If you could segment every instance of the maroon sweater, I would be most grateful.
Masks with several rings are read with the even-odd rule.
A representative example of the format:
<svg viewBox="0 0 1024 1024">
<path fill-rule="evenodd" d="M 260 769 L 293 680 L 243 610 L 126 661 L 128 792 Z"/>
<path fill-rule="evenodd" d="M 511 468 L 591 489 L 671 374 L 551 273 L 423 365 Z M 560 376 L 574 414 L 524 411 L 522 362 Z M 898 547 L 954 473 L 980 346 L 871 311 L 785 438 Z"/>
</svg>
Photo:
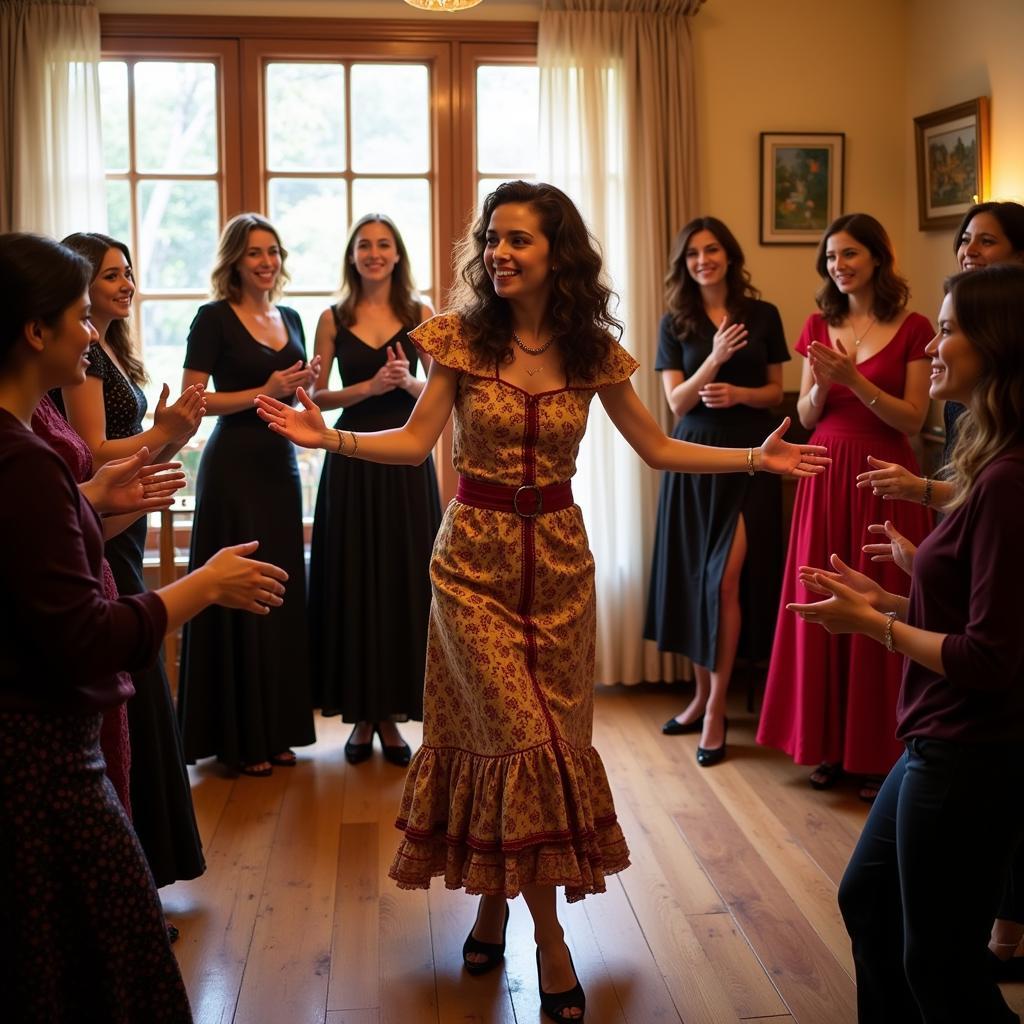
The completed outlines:
<svg viewBox="0 0 1024 1024">
<path fill-rule="evenodd" d="M 166 611 L 161 599 L 153 593 L 111 600 L 104 597 L 102 583 L 103 538 L 99 517 L 79 491 L 66 463 L 45 443 L 8 412 L 0 408 L 0 534 L 4 547 L 0 565 L 0 710 L 91 713 L 117 705 L 131 695 L 131 687 L 116 676 L 118 670 L 135 671 L 152 664 L 166 629 Z"/>
<path fill-rule="evenodd" d="M 947 635 L 942 646 L 943 675 L 907 659 L 897 713 L 897 738 L 925 737 L 973 743 L 1024 742 L 1024 445 L 997 458 L 980 473 L 966 502 L 949 515 L 921 545 L 915 558 L 907 621 L 910 625 Z"/>
</svg>

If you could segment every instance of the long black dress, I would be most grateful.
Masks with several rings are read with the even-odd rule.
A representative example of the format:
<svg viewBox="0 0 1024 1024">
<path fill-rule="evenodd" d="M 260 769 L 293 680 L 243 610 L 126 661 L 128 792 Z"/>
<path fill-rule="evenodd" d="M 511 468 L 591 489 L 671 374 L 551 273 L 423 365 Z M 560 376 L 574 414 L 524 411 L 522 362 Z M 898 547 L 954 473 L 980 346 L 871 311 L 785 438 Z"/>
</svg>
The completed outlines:
<svg viewBox="0 0 1024 1024">
<path fill-rule="evenodd" d="M 253 409 L 221 416 L 205 447 L 198 472 L 189 570 L 197 568 L 223 547 L 258 539 L 260 545 L 254 557 L 285 569 L 289 576 L 284 604 L 264 616 L 217 607 L 207 609 L 184 627 L 178 709 L 187 762 L 214 755 L 231 766 L 259 763 L 290 748 L 315 742 L 309 680 L 304 555 L 299 471 L 292 442 L 270 431 Z M 226 300 L 202 305 L 190 329 L 184 367 L 211 375 L 217 391 L 230 392 L 262 387 L 271 374 L 306 358 L 300 315 L 288 307 L 278 307 L 288 332 L 288 343 L 277 352 L 255 341 Z"/>
<path fill-rule="evenodd" d="M 206 868 L 170 689 L 162 658 L 158 658 L 150 668 L 132 675 L 136 693 L 126 704 L 131 742 L 130 785 L 133 824 L 158 887 L 199 876 Z M 123 375 L 98 342 L 90 346 L 88 374 L 102 380 L 107 438 L 114 440 L 141 434 L 148 401 L 140 388 Z M 136 595 L 147 592 L 142 570 L 147 530 L 147 517 L 141 517 L 131 527 L 106 542 L 105 550 L 120 596 Z"/>
<path fill-rule="evenodd" d="M 770 654 L 781 582 L 783 546 L 780 480 L 769 474 L 700 475 L 665 473 L 662 478 L 644 637 L 657 641 L 659 649 L 684 654 L 697 664 L 713 670 L 715 666 L 721 582 L 738 519 L 743 514 L 747 537 L 747 554 L 740 581 L 741 631 L 737 654 L 756 661 Z M 756 388 L 767 383 L 767 366 L 790 360 L 778 311 L 769 303 L 749 299 L 740 320 L 748 329 L 748 343 L 720 368 L 715 381 Z M 706 445 L 733 447 L 758 446 L 778 422 L 769 410 L 740 405 L 714 410 L 699 402 L 675 423 L 672 437 Z M 716 328 L 705 315 L 696 331 L 680 339 L 668 314 L 661 321 L 655 370 L 678 369 L 691 378 L 710 354 Z"/>
<path fill-rule="evenodd" d="M 341 714 L 347 722 L 422 719 L 422 695 L 430 599 L 429 561 L 441 515 L 433 457 L 416 467 L 379 465 L 329 453 L 325 458 L 316 505 L 310 564 L 310 631 L 315 703 L 326 715 Z M 415 374 L 418 355 L 404 328 L 380 348 L 372 348 L 336 320 L 335 354 L 345 387 L 372 378 L 386 361 L 386 347 L 399 342 Z M 371 431 L 400 427 L 406 423 L 416 400 L 406 392 L 396 389 L 344 409 L 336 425 L 346 430 Z"/>
</svg>

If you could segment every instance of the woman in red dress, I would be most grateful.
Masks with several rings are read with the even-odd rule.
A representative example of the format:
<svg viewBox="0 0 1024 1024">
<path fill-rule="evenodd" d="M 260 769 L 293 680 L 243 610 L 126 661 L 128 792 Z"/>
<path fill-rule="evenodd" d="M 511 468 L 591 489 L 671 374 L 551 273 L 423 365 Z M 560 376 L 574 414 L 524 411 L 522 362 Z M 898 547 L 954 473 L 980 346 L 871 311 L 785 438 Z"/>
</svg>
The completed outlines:
<svg viewBox="0 0 1024 1024">
<path fill-rule="evenodd" d="M 910 289 L 896 270 L 892 246 L 883 226 L 868 214 L 851 214 L 838 218 L 827 230 L 818 248 L 816 267 L 824 282 L 816 298 L 820 310 L 806 321 L 795 350 L 806 358 L 797 409 L 803 426 L 814 429 L 812 442 L 828 446 L 833 463 L 829 481 L 802 479 L 798 483 L 781 601 L 757 742 L 782 749 L 799 764 L 819 765 L 809 779 L 815 788 L 829 788 L 844 770 L 864 777 L 860 796 L 869 801 L 901 751 L 895 739 L 895 706 L 901 678 L 901 660 L 864 637 L 832 637 L 786 612 L 786 604 L 810 598 L 797 576 L 800 565 L 822 565 L 833 552 L 845 552 L 856 569 L 866 569 L 871 558 L 861 551 L 869 524 L 881 521 L 892 510 L 867 490 L 854 485 L 869 456 L 917 469 L 908 438 L 921 430 L 928 407 L 929 365 L 924 350 L 933 333 L 927 318 L 906 309 Z M 922 505 L 903 505 L 891 516 L 902 533 L 918 543 L 931 528 L 930 512 Z M 902 582 L 899 568 L 884 565 L 881 585 L 895 590 Z"/>
</svg>

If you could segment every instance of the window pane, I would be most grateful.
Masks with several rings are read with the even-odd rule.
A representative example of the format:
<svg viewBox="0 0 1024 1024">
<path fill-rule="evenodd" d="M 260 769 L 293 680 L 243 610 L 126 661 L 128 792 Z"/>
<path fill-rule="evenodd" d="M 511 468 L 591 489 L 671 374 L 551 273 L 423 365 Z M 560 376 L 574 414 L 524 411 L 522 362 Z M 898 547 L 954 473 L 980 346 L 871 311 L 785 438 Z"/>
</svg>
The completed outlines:
<svg viewBox="0 0 1024 1024">
<path fill-rule="evenodd" d="M 273 63 L 267 66 L 266 110 L 267 165 L 269 170 L 344 170 L 346 166 L 344 143 L 344 72 L 341 64 Z"/>
<path fill-rule="evenodd" d="M 212 181 L 181 181 L 147 180 L 139 183 L 138 190 L 140 237 L 136 256 L 136 271 L 144 291 L 163 290 L 206 290 L 209 285 L 209 274 L 212 269 L 219 231 L 218 184 Z"/>
<path fill-rule="evenodd" d="M 333 291 L 339 284 L 346 225 L 348 221 L 347 200 L 344 182 L 336 179 L 318 179 L 276 178 L 269 182 L 269 216 L 280 234 L 283 245 L 288 252 L 287 269 L 291 277 L 290 289 L 303 291 Z"/>
<path fill-rule="evenodd" d="M 111 236 L 128 245 L 130 250 L 134 251 L 133 239 L 131 237 L 130 206 L 130 187 L 128 182 L 123 180 L 108 180 L 106 184 L 108 229 Z"/>
<path fill-rule="evenodd" d="M 429 77 L 426 65 L 376 64 L 354 64 L 351 70 L 352 165 L 356 172 L 385 172 L 424 173 L 430 169 L 429 131 Z"/>
<path fill-rule="evenodd" d="M 135 65 L 135 120 L 137 169 L 142 172 L 216 173 L 218 167 L 216 92 L 215 66 L 211 63 L 144 61 Z"/>
<path fill-rule="evenodd" d="M 127 66 L 125 62 L 111 61 L 101 61 L 99 70 L 101 117 L 104 163 L 106 170 L 116 172 L 125 172 L 129 166 Z"/>
<path fill-rule="evenodd" d="M 433 279 L 431 252 L 432 226 L 429 183 L 424 179 L 377 179 L 363 178 L 353 181 L 353 222 L 366 213 L 382 212 L 392 219 L 401 233 L 410 257 L 412 276 L 418 289 L 430 289 Z"/>
<path fill-rule="evenodd" d="M 538 165 L 539 77 L 535 66 L 488 65 L 478 67 L 476 100 L 477 120 L 477 168 L 482 173 L 521 172 L 534 171 Z"/>
</svg>

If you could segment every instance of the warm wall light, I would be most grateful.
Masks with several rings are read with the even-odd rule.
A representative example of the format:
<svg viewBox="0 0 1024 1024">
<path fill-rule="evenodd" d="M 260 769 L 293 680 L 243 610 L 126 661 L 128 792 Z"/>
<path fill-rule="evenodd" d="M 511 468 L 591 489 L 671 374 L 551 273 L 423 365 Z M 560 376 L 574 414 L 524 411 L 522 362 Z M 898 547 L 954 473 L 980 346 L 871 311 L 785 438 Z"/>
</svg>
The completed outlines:
<svg viewBox="0 0 1024 1024">
<path fill-rule="evenodd" d="M 445 11 L 452 12 L 470 9 L 478 5 L 483 0 L 404 0 L 408 5 L 420 9 L 431 11 Z"/>
</svg>

